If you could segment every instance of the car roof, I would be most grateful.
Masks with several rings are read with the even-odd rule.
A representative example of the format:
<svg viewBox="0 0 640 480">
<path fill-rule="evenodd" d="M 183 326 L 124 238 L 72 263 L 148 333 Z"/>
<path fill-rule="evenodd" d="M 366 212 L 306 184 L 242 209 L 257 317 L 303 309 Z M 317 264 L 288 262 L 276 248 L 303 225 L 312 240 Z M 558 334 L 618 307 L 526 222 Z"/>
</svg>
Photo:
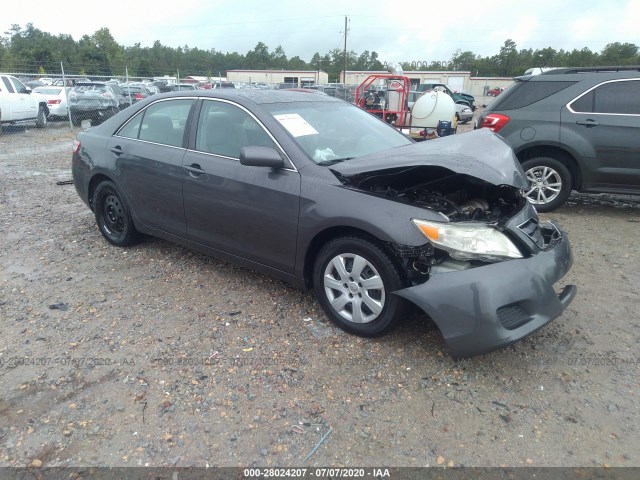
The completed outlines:
<svg viewBox="0 0 640 480">
<path fill-rule="evenodd" d="M 636 78 L 640 77 L 640 66 L 603 66 L 601 67 L 573 67 L 557 68 L 543 72 L 537 75 L 525 75 L 513 78 L 517 81 L 578 81 L 596 79 L 599 81 L 613 79 Z"/>
<path fill-rule="evenodd" d="M 256 104 L 286 103 L 289 102 L 334 102 L 345 103 L 344 101 L 330 96 L 320 95 L 310 95 L 309 92 L 304 92 L 288 90 L 271 90 L 249 89 L 213 89 L 209 90 L 203 90 L 172 92 L 161 94 L 155 98 L 188 97 L 192 97 L 195 95 L 202 98 L 216 98 L 232 100 L 248 100 Z"/>
</svg>

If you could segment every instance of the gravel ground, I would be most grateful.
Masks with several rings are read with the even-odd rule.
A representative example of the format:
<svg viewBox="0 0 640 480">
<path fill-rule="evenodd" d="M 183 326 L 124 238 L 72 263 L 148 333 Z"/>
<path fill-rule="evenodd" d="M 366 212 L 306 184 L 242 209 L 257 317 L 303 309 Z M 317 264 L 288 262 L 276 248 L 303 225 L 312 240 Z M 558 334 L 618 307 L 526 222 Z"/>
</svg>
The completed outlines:
<svg viewBox="0 0 640 480">
<path fill-rule="evenodd" d="M 640 466 L 638 317 L 640 197 L 574 195 L 563 209 L 542 217 L 556 219 L 568 230 L 576 257 L 573 269 L 560 284 L 577 283 L 578 295 L 563 316 L 526 340 L 504 350 L 457 363 L 449 355 L 438 331 L 426 317 L 413 316 L 385 338 L 369 340 L 342 333 L 325 319 L 311 294 L 269 278 L 153 238 L 124 251 L 109 245 L 99 234 L 92 215 L 69 184 L 56 184 L 70 179 L 71 133 L 66 123 L 52 123 L 43 131 L 29 128 L 0 134 L 0 466 L 424 466 L 428 465 L 473 466 Z"/>
</svg>

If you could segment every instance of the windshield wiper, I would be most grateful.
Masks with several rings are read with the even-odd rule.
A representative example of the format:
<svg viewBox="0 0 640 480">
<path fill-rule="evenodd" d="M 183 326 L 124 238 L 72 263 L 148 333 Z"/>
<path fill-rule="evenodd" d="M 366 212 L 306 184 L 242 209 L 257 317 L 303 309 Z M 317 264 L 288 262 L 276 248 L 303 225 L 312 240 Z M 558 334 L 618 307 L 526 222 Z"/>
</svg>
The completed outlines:
<svg viewBox="0 0 640 480">
<path fill-rule="evenodd" d="M 318 165 L 323 166 L 327 166 L 332 165 L 355 158 L 356 157 L 345 157 L 343 158 L 338 158 L 329 160 L 325 160 L 318 163 Z"/>
</svg>

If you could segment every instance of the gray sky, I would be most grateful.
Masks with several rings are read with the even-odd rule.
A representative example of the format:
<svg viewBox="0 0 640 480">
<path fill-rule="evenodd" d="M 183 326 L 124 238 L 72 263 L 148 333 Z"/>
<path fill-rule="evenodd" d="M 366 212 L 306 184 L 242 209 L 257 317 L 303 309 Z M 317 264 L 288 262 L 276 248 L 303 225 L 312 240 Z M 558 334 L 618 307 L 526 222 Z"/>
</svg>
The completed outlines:
<svg viewBox="0 0 640 480">
<path fill-rule="evenodd" d="M 143 46 L 151 46 L 155 40 L 172 47 L 187 46 L 244 54 L 261 41 L 272 51 L 281 44 L 288 58 L 298 56 L 308 62 L 316 51 L 322 55 L 336 48 L 342 50 L 344 43 L 344 16 L 349 18 L 347 48 L 359 54 L 366 50 L 376 51 L 383 62 L 448 61 L 457 49 L 485 56 L 496 54 L 506 39 L 511 38 L 517 43 L 518 49 L 551 47 L 568 50 L 586 47 L 598 52 L 609 42 L 629 42 L 640 46 L 640 0 L 532 0 L 525 2 L 514 0 L 463 0 L 423 2 L 418 9 L 409 2 L 347 1 L 321 0 L 317 1 L 196 0 L 150 1 L 111 0 L 107 3 L 67 0 L 58 6 L 50 0 L 31 0 L 18 8 L 6 9 L 0 20 L 1 32 L 7 31 L 13 23 L 23 26 L 30 22 L 38 29 L 52 34 L 69 33 L 76 40 L 106 26 L 117 42 L 128 47 L 138 42 Z"/>
</svg>

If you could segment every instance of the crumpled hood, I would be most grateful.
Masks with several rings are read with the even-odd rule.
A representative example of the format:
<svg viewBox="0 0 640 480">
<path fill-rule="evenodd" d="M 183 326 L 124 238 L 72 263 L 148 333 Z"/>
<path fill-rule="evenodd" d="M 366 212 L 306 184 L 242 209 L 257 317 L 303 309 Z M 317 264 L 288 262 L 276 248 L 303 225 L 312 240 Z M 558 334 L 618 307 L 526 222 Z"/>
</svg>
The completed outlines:
<svg viewBox="0 0 640 480">
<path fill-rule="evenodd" d="M 434 166 L 443 167 L 460 174 L 464 174 L 481 179 L 495 185 L 507 185 L 519 188 L 527 188 L 529 184 L 524 173 L 511 148 L 497 135 L 487 129 L 480 129 L 474 131 L 421 142 L 375 153 L 333 165 L 330 168 L 344 177 L 402 167 L 421 166 Z"/>
</svg>

